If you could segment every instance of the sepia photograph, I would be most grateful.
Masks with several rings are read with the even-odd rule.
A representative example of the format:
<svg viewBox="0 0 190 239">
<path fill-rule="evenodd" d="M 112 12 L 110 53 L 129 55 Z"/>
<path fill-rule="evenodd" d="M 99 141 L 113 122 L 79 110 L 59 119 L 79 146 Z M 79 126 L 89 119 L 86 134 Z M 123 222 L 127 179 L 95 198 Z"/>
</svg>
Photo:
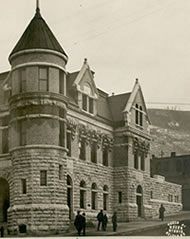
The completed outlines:
<svg viewBox="0 0 190 239">
<path fill-rule="evenodd" d="M 106 238 L 114 238 L 190 236 L 190 54 L 190 0 L 13 0 L 1 1 L 0 28 L 0 147 L 0 237 L 15 238 L 21 237 Z"/>
</svg>

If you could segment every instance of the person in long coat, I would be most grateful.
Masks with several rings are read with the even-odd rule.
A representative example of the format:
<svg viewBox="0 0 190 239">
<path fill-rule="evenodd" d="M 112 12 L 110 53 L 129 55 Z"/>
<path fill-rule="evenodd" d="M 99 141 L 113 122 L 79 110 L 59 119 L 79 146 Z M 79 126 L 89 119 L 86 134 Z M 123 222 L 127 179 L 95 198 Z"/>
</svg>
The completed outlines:
<svg viewBox="0 0 190 239">
<path fill-rule="evenodd" d="M 159 209 L 159 217 L 163 222 L 164 218 L 164 215 L 165 209 L 162 203 Z"/>
<path fill-rule="evenodd" d="M 112 217 L 112 219 L 113 231 L 116 232 L 117 228 L 117 214 L 115 211 Z"/>
<path fill-rule="evenodd" d="M 0 231 L 1 237 L 4 237 L 4 229 L 3 224 L 0 228 Z"/>
<path fill-rule="evenodd" d="M 100 210 L 100 211 L 97 216 L 98 224 L 97 231 L 99 231 L 101 224 L 102 226 L 103 218 L 103 210 Z"/>
<path fill-rule="evenodd" d="M 83 224 L 84 220 L 82 214 L 81 216 L 80 211 L 77 211 L 77 215 L 76 215 L 74 223 L 75 227 L 77 230 L 79 237 L 83 228 Z"/>
<path fill-rule="evenodd" d="M 105 212 L 103 216 L 102 226 L 102 230 L 105 231 L 106 231 L 108 220 L 108 218 Z"/>
<path fill-rule="evenodd" d="M 86 216 L 84 212 L 82 214 L 82 226 L 83 236 L 87 235 L 86 234 Z"/>
</svg>

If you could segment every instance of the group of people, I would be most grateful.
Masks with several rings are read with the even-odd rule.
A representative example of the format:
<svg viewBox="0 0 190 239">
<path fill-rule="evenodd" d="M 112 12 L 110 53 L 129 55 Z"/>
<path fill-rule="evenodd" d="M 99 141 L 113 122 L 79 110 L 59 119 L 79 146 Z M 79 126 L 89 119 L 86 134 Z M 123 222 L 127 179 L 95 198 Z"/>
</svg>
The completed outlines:
<svg viewBox="0 0 190 239">
<path fill-rule="evenodd" d="M 80 237 L 81 233 L 82 233 L 84 237 L 86 233 L 86 219 L 84 211 L 81 215 L 80 211 L 77 211 L 77 214 L 74 221 L 74 225 Z M 101 228 L 102 231 L 106 231 L 107 228 L 108 218 L 106 214 L 106 213 L 102 212 L 104 211 L 102 210 L 101 209 L 97 216 L 98 226 L 97 225 L 97 230 L 98 232 Z M 117 229 L 117 214 L 115 211 L 112 217 L 112 221 L 113 229 L 114 233 Z"/>
<path fill-rule="evenodd" d="M 105 231 L 106 231 L 108 221 L 108 217 L 107 217 L 106 213 L 103 213 L 103 209 L 102 211 L 101 209 L 97 216 L 98 224 L 97 230 L 98 232 L 100 230 L 100 226 L 102 230 Z M 115 232 L 117 228 L 117 214 L 115 211 L 112 217 L 112 219 L 113 231 Z"/>
<path fill-rule="evenodd" d="M 84 211 L 81 216 L 80 211 L 78 211 L 76 216 L 75 219 L 74 224 L 78 232 L 79 237 L 81 235 L 81 231 L 85 236 L 86 223 L 86 219 Z M 98 232 L 101 228 L 102 231 L 106 231 L 107 228 L 108 218 L 106 214 L 106 213 L 103 212 L 103 210 L 99 210 L 101 211 L 97 214 L 97 222 L 98 220 L 97 230 Z M 117 228 L 117 214 L 115 211 L 112 217 L 112 221 L 113 231 L 116 232 Z M 164 219 L 164 215 L 165 209 L 162 203 L 159 209 L 159 218 L 163 221 Z"/>
<path fill-rule="evenodd" d="M 84 211 L 81 216 L 80 211 L 77 211 L 77 214 L 75 218 L 74 224 L 77 230 L 79 236 L 80 236 L 82 231 L 83 235 L 84 236 L 85 236 L 86 224 L 86 219 Z"/>
</svg>

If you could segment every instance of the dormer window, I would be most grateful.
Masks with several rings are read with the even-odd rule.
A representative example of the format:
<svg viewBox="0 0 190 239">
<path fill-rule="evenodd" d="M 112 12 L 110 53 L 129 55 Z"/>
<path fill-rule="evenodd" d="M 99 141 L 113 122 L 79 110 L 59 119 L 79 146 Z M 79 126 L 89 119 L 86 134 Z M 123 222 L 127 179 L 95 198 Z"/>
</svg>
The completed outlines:
<svg viewBox="0 0 190 239">
<path fill-rule="evenodd" d="M 83 86 L 82 93 L 83 91 L 82 96 L 82 109 L 87 112 L 91 114 L 95 113 L 94 112 L 94 100 L 92 91 L 90 85 L 86 84 Z"/>
<path fill-rule="evenodd" d="M 142 127 L 143 125 L 143 110 L 141 105 L 140 107 L 137 103 L 135 106 L 135 121 L 136 125 L 138 125 Z"/>
<path fill-rule="evenodd" d="M 82 109 L 86 111 L 87 111 L 87 95 L 83 94 L 82 97 Z"/>
</svg>

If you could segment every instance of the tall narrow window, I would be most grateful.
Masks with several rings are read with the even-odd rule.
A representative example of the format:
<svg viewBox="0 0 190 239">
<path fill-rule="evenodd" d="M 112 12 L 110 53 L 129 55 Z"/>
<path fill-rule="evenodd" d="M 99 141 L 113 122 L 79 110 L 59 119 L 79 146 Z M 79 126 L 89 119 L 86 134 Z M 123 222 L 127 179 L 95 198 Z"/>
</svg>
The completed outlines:
<svg viewBox="0 0 190 239">
<path fill-rule="evenodd" d="M 20 92 L 25 92 L 26 90 L 26 69 L 25 68 L 21 68 L 20 71 Z"/>
<path fill-rule="evenodd" d="M 92 209 L 95 209 L 93 210 L 97 209 L 97 186 L 94 182 L 92 185 L 91 192 L 91 201 Z"/>
<path fill-rule="evenodd" d="M 44 67 L 40 67 L 39 70 L 39 91 L 48 91 L 48 68 Z"/>
<path fill-rule="evenodd" d="M 137 150 L 134 154 L 134 168 L 137 169 L 138 169 L 138 154 Z"/>
<path fill-rule="evenodd" d="M 80 143 L 79 146 L 80 153 L 79 154 L 79 158 L 83 160 L 87 159 L 86 158 L 86 145 L 85 140 L 86 139 L 82 138 Z"/>
<path fill-rule="evenodd" d="M 141 170 L 143 170 L 144 172 L 145 168 L 145 160 L 144 153 L 142 152 L 140 157 L 141 161 Z"/>
<path fill-rule="evenodd" d="M 96 163 L 97 163 L 97 146 L 96 142 L 92 142 L 91 147 L 91 162 Z"/>
<path fill-rule="evenodd" d="M 94 112 L 94 100 L 91 98 L 89 98 L 89 113 L 93 114 Z"/>
<path fill-rule="evenodd" d="M 86 208 L 86 185 L 84 181 L 81 181 L 80 186 L 80 208 L 84 208 L 82 209 Z"/>
<path fill-rule="evenodd" d="M 67 204 L 69 208 L 69 219 L 71 219 L 72 214 L 72 210 L 73 196 L 72 184 L 72 180 L 70 176 L 68 174 L 67 176 Z"/>
<path fill-rule="evenodd" d="M 27 192 L 26 179 L 21 179 L 21 180 L 22 194 L 26 194 Z"/>
<path fill-rule="evenodd" d="M 104 166 L 108 166 L 108 150 L 109 152 L 108 147 L 104 147 L 103 150 L 103 164 Z"/>
<path fill-rule="evenodd" d="M 68 150 L 67 154 L 70 158 L 71 154 L 71 132 L 67 131 L 67 150 Z"/>
<path fill-rule="evenodd" d="M 21 120 L 20 123 L 20 146 L 22 146 L 26 145 L 26 120 Z"/>
<path fill-rule="evenodd" d="M 108 186 L 106 185 L 104 185 L 103 190 L 103 210 L 108 210 L 108 192 L 109 194 L 108 190 Z"/>
<path fill-rule="evenodd" d="M 63 166 L 61 165 L 59 165 L 59 180 L 62 180 L 63 170 Z"/>
<path fill-rule="evenodd" d="M 47 186 L 47 171 L 45 170 L 41 170 L 40 173 L 40 186 Z"/>
<path fill-rule="evenodd" d="M 140 109 L 139 113 L 140 117 L 140 126 L 143 126 L 143 115 L 142 106 L 140 106 L 139 109 Z"/>
<path fill-rule="evenodd" d="M 8 153 L 9 149 L 8 140 L 8 128 L 4 128 L 2 131 L 2 152 L 3 154 Z"/>
<path fill-rule="evenodd" d="M 139 122 L 139 113 L 138 104 L 136 104 L 135 115 L 135 123 L 138 124 Z"/>
<path fill-rule="evenodd" d="M 120 192 L 122 191 L 118 192 L 118 201 L 121 205 L 122 201 L 122 192 Z"/>
<path fill-rule="evenodd" d="M 63 147 L 65 146 L 65 137 L 64 122 L 63 121 L 59 121 L 59 128 L 60 126 L 59 131 L 59 145 Z"/>
<path fill-rule="evenodd" d="M 64 72 L 60 70 L 59 73 L 59 92 L 62 94 L 64 94 Z"/>
<path fill-rule="evenodd" d="M 83 94 L 82 97 L 82 109 L 86 111 L 87 111 L 87 95 Z"/>
</svg>

